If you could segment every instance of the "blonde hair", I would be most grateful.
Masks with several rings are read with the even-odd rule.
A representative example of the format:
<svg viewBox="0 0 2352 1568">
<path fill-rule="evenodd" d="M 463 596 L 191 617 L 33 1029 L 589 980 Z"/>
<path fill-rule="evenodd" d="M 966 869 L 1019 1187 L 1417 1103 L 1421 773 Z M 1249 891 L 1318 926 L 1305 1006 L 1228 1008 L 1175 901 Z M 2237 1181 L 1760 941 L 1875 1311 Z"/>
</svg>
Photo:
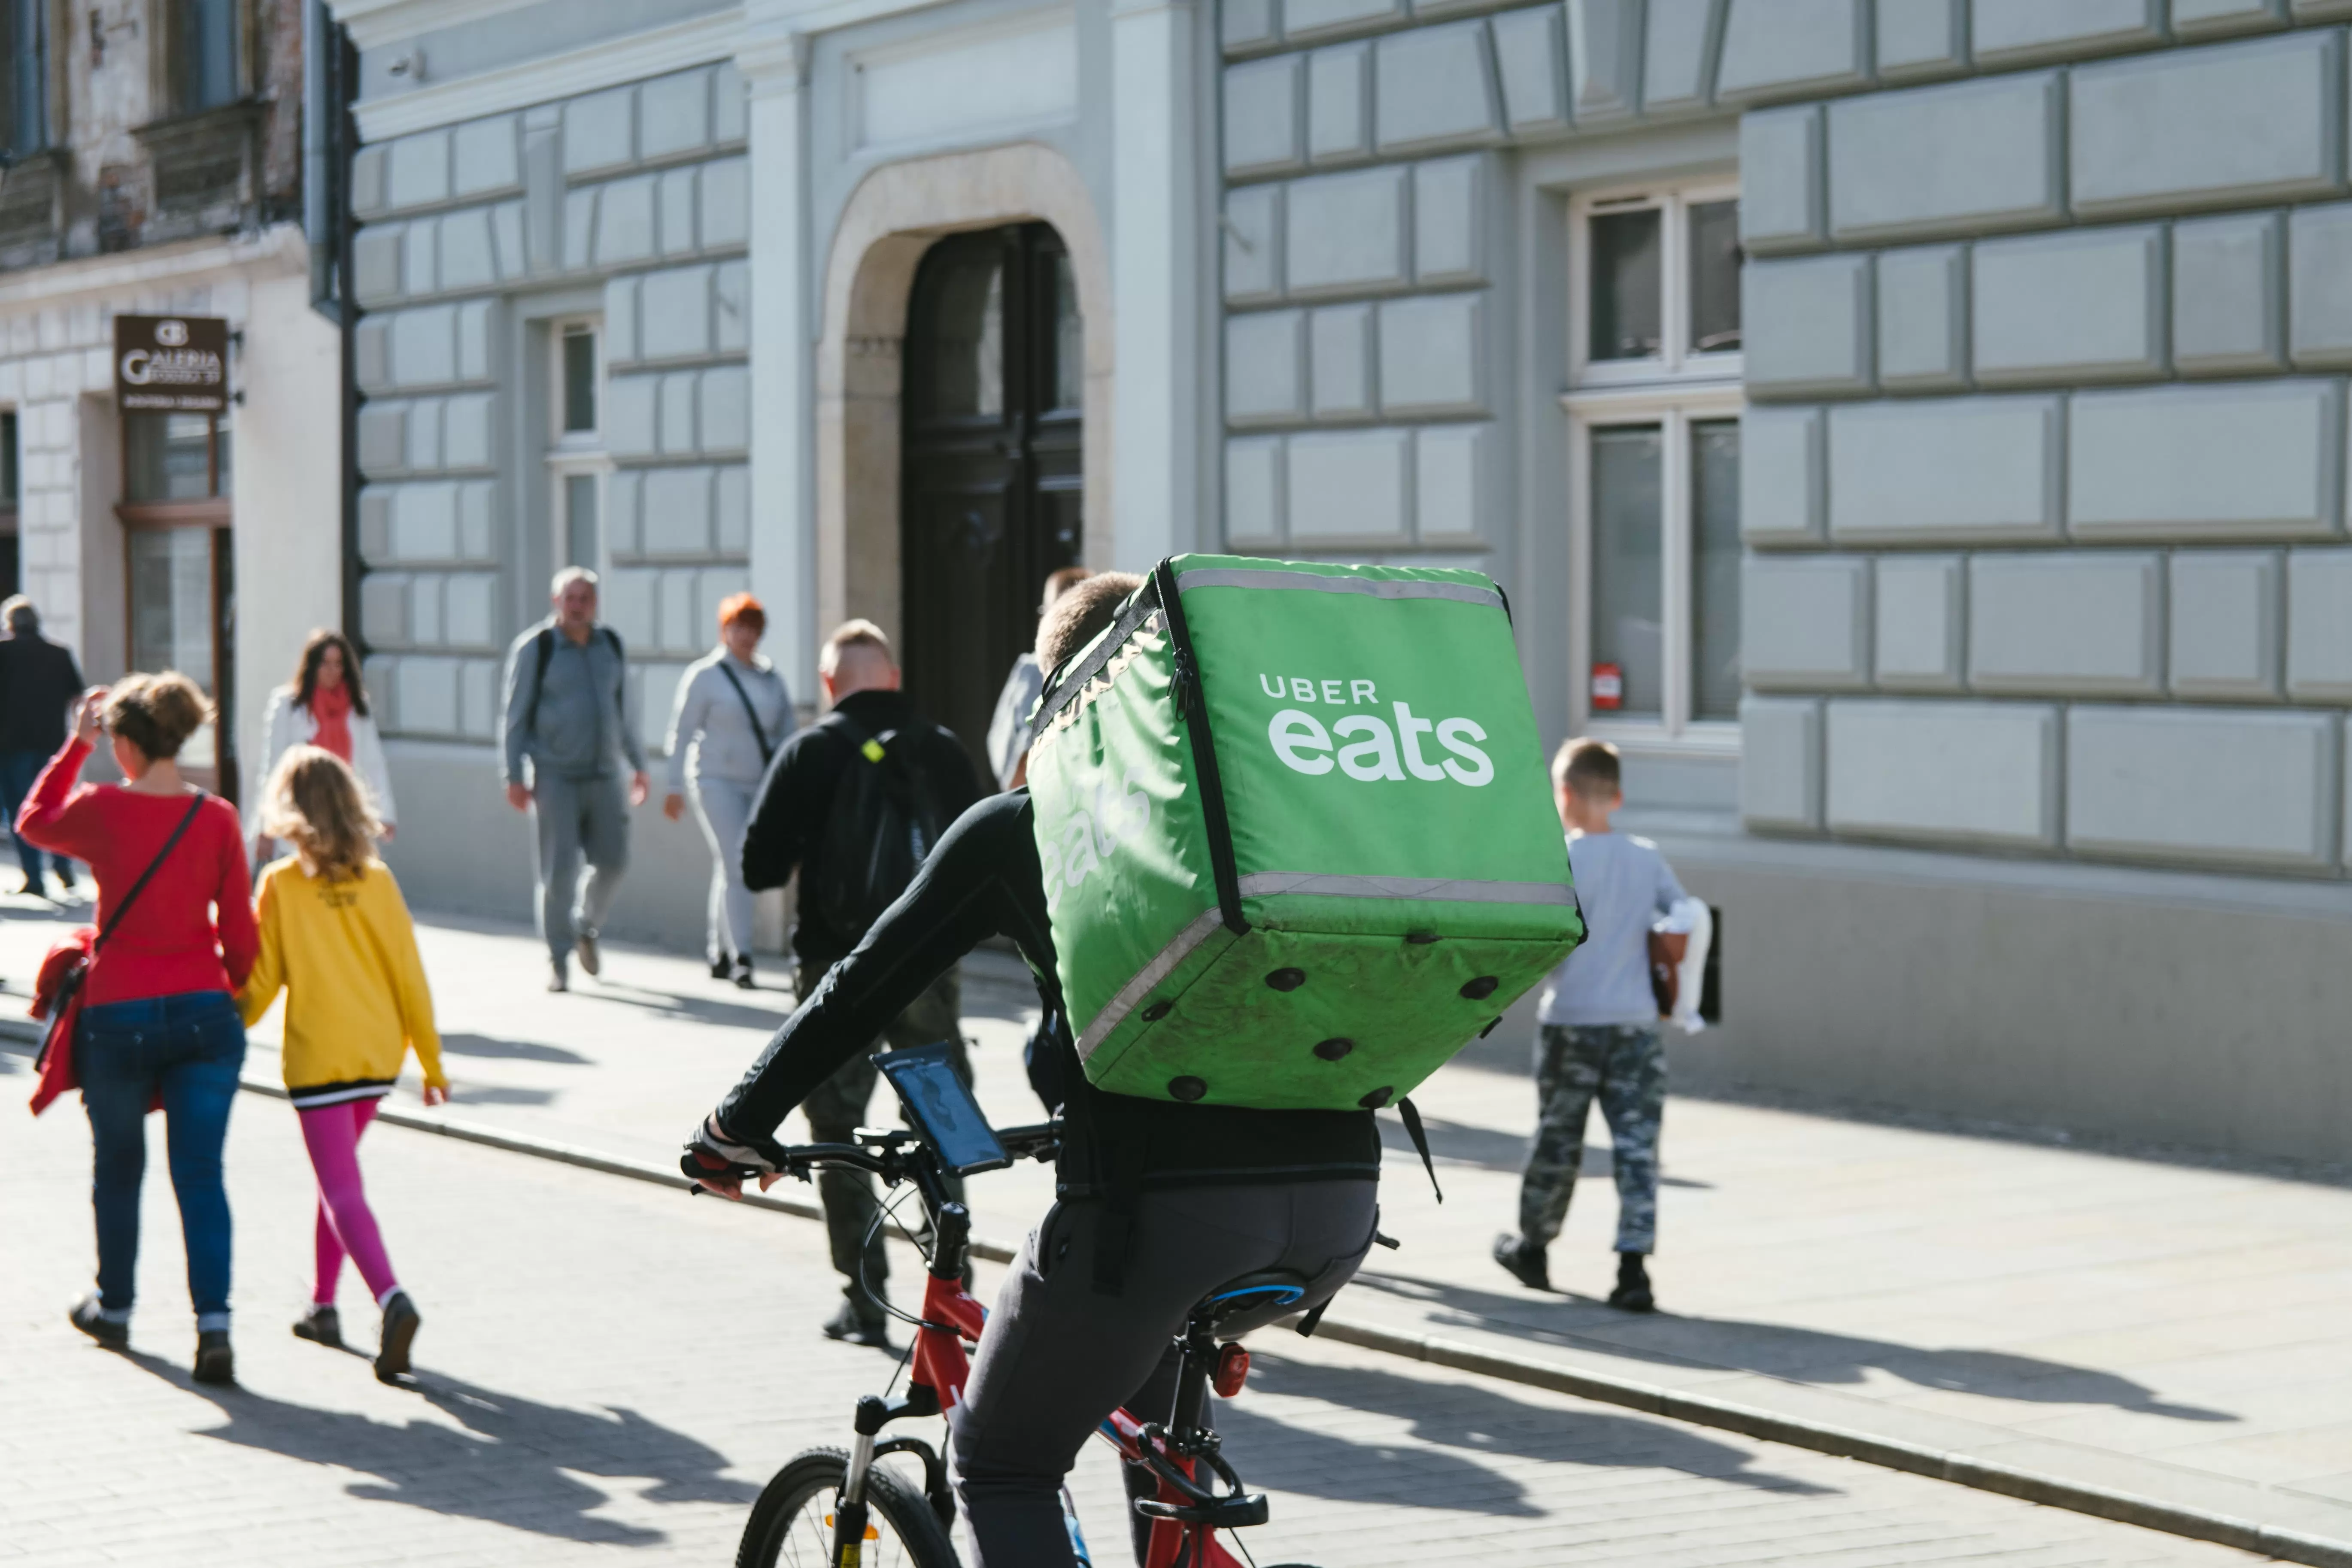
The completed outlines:
<svg viewBox="0 0 2352 1568">
<path fill-rule="evenodd" d="M 195 682 L 177 671 L 158 674 L 132 673 L 111 684 L 104 704 L 103 718 L 107 731 L 129 742 L 152 763 L 174 758 L 189 736 L 215 717 L 214 706 Z"/>
<path fill-rule="evenodd" d="M 887 665 L 896 668 L 895 656 L 887 635 L 873 622 L 860 618 L 847 621 L 835 628 L 825 640 L 820 650 L 819 669 L 821 675 L 830 677 L 835 673 L 849 649 L 856 647 L 872 649 Z"/>
<path fill-rule="evenodd" d="M 268 782 L 263 832 L 291 844 L 306 873 L 331 882 L 356 879 L 373 858 L 373 846 L 383 828 L 352 770 L 336 755 L 313 744 L 290 747 Z"/>
</svg>

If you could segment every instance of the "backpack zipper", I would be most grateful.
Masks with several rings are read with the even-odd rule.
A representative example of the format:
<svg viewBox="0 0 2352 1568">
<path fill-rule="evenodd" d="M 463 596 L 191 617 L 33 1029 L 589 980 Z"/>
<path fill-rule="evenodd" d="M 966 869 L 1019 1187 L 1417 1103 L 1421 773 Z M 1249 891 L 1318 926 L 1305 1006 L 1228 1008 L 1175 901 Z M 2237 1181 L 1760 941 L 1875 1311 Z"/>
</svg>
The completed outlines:
<svg viewBox="0 0 2352 1568">
<path fill-rule="evenodd" d="M 1154 570 L 1153 578 L 1160 605 L 1166 615 L 1171 645 L 1174 680 L 1171 696 L 1176 716 L 1184 722 L 1193 755 L 1222 923 L 1235 935 L 1246 934 L 1252 929 L 1242 912 L 1236 864 L 1226 808 L 1209 723 L 1204 689 L 1181 602 L 1171 557 L 1163 559 Z"/>
</svg>

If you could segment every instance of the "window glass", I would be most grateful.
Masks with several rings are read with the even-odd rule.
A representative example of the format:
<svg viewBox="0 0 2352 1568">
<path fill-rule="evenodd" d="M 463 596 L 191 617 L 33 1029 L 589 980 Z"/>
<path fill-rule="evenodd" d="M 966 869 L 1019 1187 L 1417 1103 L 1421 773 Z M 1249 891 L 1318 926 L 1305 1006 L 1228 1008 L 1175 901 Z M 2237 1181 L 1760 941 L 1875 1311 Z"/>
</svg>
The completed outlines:
<svg viewBox="0 0 2352 1568">
<path fill-rule="evenodd" d="M 1617 712 L 1653 717 L 1663 713 L 1664 664 L 1661 466 L 1662 440 L 1658 426 L 1597 428 L 1591 435 L 1592 657 L 1596 689 L 1601 689 L 1602 666 L 1615 666 L 1622 686 Z"/>
<path fill-rule="evenodd" d="M 562 340 L 562 363 L 563 432 L 567 434 L 593 432 L 597 429 L 596 341 L 593 330 L 586 328 L 566 328 Z"/>
<path fill-rule="evenodd" d="M 1661 211 L 1653 209 L 1596 215 L 1590 222 L 1591 254 L 1590 357 L 1594 361 L 1637 359 L 1658 355 L 1662 338 Z"/>
<path fill-rule="evenodd" d="M 1690 317 L 1690 353 L 1735 352 L 1741 347 L 1740 271 L 1743 256 L 1738 241 L 1738 203 L 1734 200 L 1692 204 L 1688 208 Z"/>
<path fill-rule="evenodd" d="M 1083 330 L 1071 261 L 1066 254 L 1055 258 L 1055 406 L 1058 409 L 1076 409 L 1083 406 Z"/>
<path fill-rule="evenodd" d="M 136 502 L 209 500 L 215 495 L 210 452 L 211 421 L 207 415 L 135 413 L 125 416 L 125 498 Z"/>
<path fill-rule="evenodd" d="M 152 673 L 175 669 L 192 679 L 210 695 L 214 695 L 214 633 L 213 531 L 203 528 L 133 530 L 127 536 L 131 609 L 131 661 L 134 669 Z M 215 762 L 214 731 L 208 725 L 189 739 L 179 756 L 184 766 L 209 767 Z"/>
<path fill-rule="evenodd" d="M 565 564 L 596 569 L 600 568 L 596 478 L 590 474 L 570 474 L 563 477 L 565 517 Z"/>
<path fill-rule="evenodd" d="M 179 51 L 180 108 L 185 113 L 235 102 L 239 95 L 237 0 L 173 0 L 173 7 L 179 18 Z"/>
<path fill-rule="evenodd" d="M 945 265 L 931 298 L 931 357 L 926 395 L 927 412 L 933 416 L 1002 416 L 1003 410 L 1003 279 L 1001 255 L 992 248 L 965 252 Z"/>
<path fill-rule="evenodd" d="M 18 157 L 47 145 L 46 19 L 49 0 L 0 0 L 0 47 L 6 49 L 5 63 L 0 63 L 0 96 L 5 96 L 5 105 L 0 105 L 0 135 L 5 135 L 7 151 Z"/>
<path fill-rule="evenodd" d="M 1740 691 L 1740 591 L 1741 549 L 1738 490 L 1739 428 L 1737 419 L 1696 422 L 1690 426 L 1694 559 L 1691 613 L 1695 637 L 1692 685 L 1692 712 L 1697 720 L 1737 720 Z"/>
</svg>

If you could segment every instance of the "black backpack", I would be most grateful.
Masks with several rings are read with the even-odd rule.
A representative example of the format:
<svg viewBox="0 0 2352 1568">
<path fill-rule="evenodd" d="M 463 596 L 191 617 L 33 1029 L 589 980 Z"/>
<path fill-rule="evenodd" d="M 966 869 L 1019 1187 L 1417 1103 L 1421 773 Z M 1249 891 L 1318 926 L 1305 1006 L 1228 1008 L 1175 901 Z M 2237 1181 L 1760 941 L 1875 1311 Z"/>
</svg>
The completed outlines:
<svg viewBox="0 0 2352 1568">
<path fill-rule="evenodd" d="M 839 933 L 862 935 L 910 884 L 926 856 L 950 824 L 929 778 L 912 754 L 915 731 L 893 730 L 873 736 L 836 711 L 821 722 L 835 729 L 850 752 L 825 822 L 803 873 L 803 894 L 820 922 Z"/>
</svg>

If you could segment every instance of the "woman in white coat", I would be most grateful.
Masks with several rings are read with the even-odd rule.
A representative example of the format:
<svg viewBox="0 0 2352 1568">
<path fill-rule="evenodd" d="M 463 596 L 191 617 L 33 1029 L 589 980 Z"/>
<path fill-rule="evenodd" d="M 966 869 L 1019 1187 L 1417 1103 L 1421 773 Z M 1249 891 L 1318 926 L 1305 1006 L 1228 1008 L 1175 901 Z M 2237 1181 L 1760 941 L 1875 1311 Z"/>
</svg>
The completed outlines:
<svg viewBox="0 0 2352 1568">
<path fill-rule="evenodd" d="M 687 668 L 679 682 L 667 738 L 668 783 L 662 811 L 673 822 L 683 816 L 689 787 L 696 814 L 713 857 L 706 943 L 712 974 L 747 989 L 753 987 L 751 958 L 753 897 L 743 879 L 740 847 L 770 759 L 793 727 L 792 700 L 780 673 L 756 651 L 765 630 L 764 608 L 749 593 L 725 598 L 718 608 L 720 645 Z"/>
<path fill-rule="evenodd" d="M 383 838 L 393 839 L 395 826 L 394 802 L 380 733 L 369 710 L 354 647 L 341 632 L 320 628 L 306 640 L 292 681 L 273 691 L 266 712 L 261 765 L 247 776 L 257 782 L 270 778 L 284 753 L 297 744 L 315 744 L 336 754 L 353 768 L 369 793 L 371 805 L 383 825 Z M 248 851 L 257 870 L 261 864 L 259 815 L 265 790 L 251 789 L 245 819 Z"/>
</svg>

